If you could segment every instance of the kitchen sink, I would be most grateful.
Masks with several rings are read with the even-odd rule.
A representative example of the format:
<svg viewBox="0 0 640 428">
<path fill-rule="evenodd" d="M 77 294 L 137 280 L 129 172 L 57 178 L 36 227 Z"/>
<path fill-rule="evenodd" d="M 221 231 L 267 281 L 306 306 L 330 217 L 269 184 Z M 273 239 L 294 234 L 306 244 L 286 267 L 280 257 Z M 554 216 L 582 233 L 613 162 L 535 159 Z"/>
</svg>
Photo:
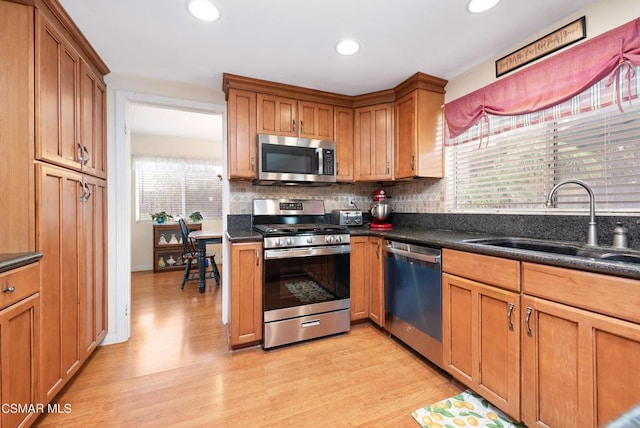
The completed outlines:
<svg viewBox="0 0 640 428">
<path fill-rule="evenodd" d="M 607 253 L 598 257 L 604 260 L 614 261 L 618 261 L 630 263 L 640 263 L 640 255 L 625 254 L 619 253 Z"/>
<path fill-rule="evenodd" d="M 560 243 L 551 241 L 543 241 L 524 238 L 508 237 L 504 238 L 472 239 L 464 241 L 469 243 L 507 248 L 533 251 L 556 254 L 589 258 L 630 263 L 640 264 L 640 254 L 631 254 L 620 252 L 612 252 L 610 248 L 593 248 L 576 245 Z"/>
</svg>

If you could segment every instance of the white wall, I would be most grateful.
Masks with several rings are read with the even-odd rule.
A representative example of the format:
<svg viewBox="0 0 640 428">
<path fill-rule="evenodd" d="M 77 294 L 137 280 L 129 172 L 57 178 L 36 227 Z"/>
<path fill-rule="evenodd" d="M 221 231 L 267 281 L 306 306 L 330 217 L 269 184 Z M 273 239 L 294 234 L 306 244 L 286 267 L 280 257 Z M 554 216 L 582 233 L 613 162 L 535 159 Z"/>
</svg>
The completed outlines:
<svg viewBox="0 0 640 428">
<path fill-rule="evenodd" d="M 527 39 L 516 43 L 510 48 L 460 76 L 450 80 L 446 87 L 445 102 L 451 101 L 498 80 L 495 76 L 495 61 L 563 26 L 582 16 L 586 16 L 587 40 L 630 21 L 640 16 L 640 0 L 598 0 L 591 5 L 555 23 L 549 25 Z M 545 56 L 538 61 L 543 60 L 550 56 Z M 508 77 L 509 73 L 502 77 Z M 556 54 L 563 51 L 559 50 Z"/>
</svg>

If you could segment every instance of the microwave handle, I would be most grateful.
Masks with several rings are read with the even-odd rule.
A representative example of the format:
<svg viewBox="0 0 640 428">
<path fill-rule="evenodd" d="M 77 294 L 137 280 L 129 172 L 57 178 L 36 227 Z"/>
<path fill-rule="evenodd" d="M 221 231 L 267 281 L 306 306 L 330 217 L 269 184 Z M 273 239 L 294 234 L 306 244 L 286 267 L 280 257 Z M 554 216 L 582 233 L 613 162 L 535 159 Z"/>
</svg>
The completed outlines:
<svg viewBox="0 0 640 428">
<path fill-rule="evenodd" d="M 322 175 L 324 171 L 322 170 L 324 169 L 323 166 L 322 157 L 321 152 L 322 154 L 322 149 L 317 149 L 316 152 L 316 158 L 318 173 L 320 175 Z"/>
</svg>

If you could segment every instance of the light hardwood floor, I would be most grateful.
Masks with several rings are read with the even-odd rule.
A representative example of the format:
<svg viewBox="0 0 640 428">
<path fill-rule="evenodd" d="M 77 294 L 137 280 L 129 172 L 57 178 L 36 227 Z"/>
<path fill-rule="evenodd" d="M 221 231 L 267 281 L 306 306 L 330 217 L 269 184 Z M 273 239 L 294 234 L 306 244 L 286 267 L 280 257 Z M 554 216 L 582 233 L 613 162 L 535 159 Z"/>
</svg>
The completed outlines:
<svg viewBox="0 0 640 428">
<path fill-rule="evenodd" d="M 227 347 L 225 326 L 221 323 L 221 290 L 208 281 L 206 294 L 198 294 L 196 282 L 187 282 L 184 292 L 180 290 L 181 272 L 156 274 L 142 272 L 132 274 L 131 339 L 125 343 L 99 347 L 79 373 L 54 401 L 72 408 L 69 414 L 48 414 L 39 418 L 36 426 L 196 427 L 419 427 L 410 415 L 413 410 L 461 392 L 462 388 L 446 375 L 369 323 L 354 325 L 349 333 L 267 351 L 257 347 L 231 352 Z"/>
</svg>

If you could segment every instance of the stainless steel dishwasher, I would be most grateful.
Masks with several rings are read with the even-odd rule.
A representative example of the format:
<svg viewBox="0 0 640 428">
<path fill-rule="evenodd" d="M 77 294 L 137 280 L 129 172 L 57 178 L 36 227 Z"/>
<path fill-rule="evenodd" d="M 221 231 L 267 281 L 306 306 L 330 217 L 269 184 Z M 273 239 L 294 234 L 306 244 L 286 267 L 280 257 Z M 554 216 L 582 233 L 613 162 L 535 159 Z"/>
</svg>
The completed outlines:
<svg viewBox="0 0 640 428">
<path fill-rule="evenodd" d="M 442 301 L 441 278 L 441 250 L 434 248 L 394 241 L 387 241 L 383 248 L 385 304 L 385 328 L 394 336 L 435 364 L 442 368 L 443 364 L 442 349 Z"/>
</svg>

